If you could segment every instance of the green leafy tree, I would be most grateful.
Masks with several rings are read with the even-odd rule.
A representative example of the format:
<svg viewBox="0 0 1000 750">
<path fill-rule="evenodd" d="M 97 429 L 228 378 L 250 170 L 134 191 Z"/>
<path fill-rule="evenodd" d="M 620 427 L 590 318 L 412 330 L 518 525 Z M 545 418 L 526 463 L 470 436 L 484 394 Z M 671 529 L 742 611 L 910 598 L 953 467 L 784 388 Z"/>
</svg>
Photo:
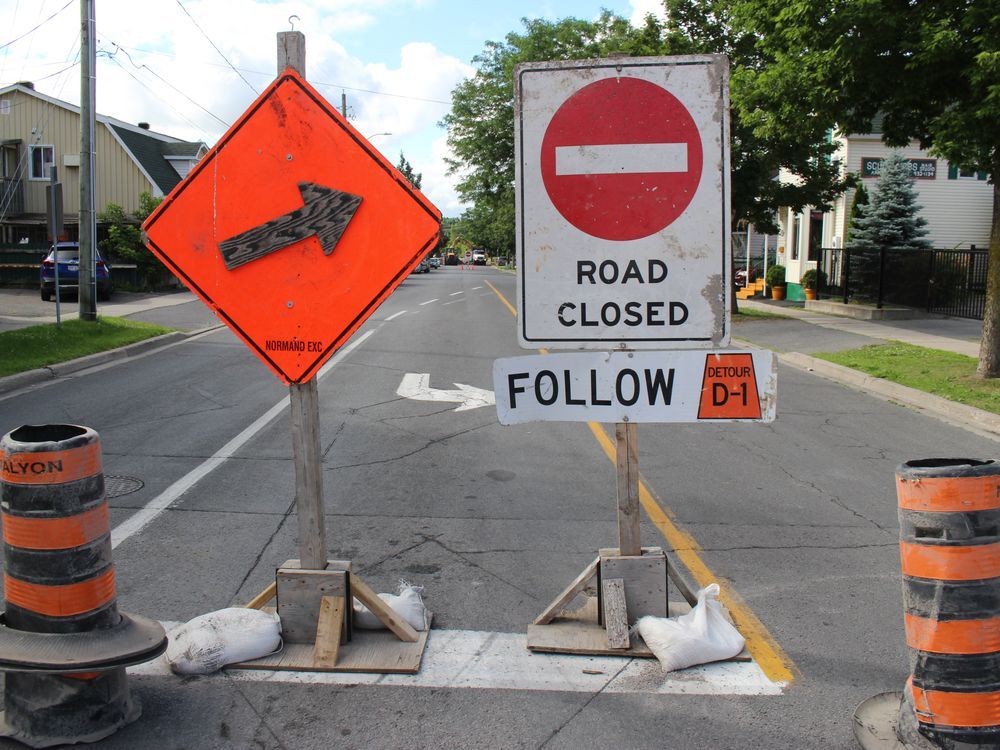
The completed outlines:
<svg viewBox="0 0 1000 750">
<path fill-rule="evenodd" d="M 948 0 L 893 3 L 852 0 L 732 0 L 739 29 L 756 37 L 757 50 L 770 62 L 751 83 L 761 107 L 760 131 L 773 132 L 796 122 L 798 127 L 828 128 L 838 126 L 846 132 L 871 132 L 875 116 L 880 115 L 884 142 L 897 148 L 913 141 L 960 168 L 992 174 L 994 200 L 983 334 L 978 371 L 982 377 L 1000 377 L 1000 164 L 1000 13 L 995 2 L 980 0 Z"/>
<path fill-rule="evenodd" d="M 142 244 L 140 229 L 142 223 L 162 201 L 162 198 L 154 198 L 149 192 L 142 192 L 139 197 L 139 209 L 133 214 L 128 214 L 121 205 L 109 203 L 103 212 L 98 215 L 98 222 L 106 228 L 107 237 L 99 243 L 102 253 L 109 259 L 136 264 L 140 286 L 145 289 L 153 288 L 165 278 L 166 270 L 160 261 Z"/>
<path fill-rule="evenodd" d="M 728 0 L 666 0 L 669 22 L 666 26 L 650 15 L 641 27 L 634 27 L 622 18 L 606 11 L 595 21 L 567 18 L 555 22 L 537 19 L 523 21 L 524 33 L 509 33 L 503 42 L 488 42 L 483 52 L 472 60 L 478 71 L 453 91 L 452 110 L 443 120 L 455 158 L 449 165 L 452 173 L 459 175 L 458 192 L 464 202 L 473 206 L 462 218 L 468 225 L 466 236 L 503 254 L 514 254 L 514 144 L 513 73 L 516 63 L 531 61 L 598 58 L 617 53 L 634 56 L 704 53 L 727 53 L 732 63 L 731 145 L 732 149 L 731 195 L 733 225 L 747 220 L 766 231 L 775 231 L 774 218 L 777 207 L 827 206 L 848 184 L 831 156 L 833 150 L 825 129 L 804 128 L 791 121 L 785 130 L 760 131 L 752 74 L 765 63 L 752 35 L 735 30 Z M 795 183 L 780 183 L 775 179 L 781 168 L 797 177 Z"/>
<path fill-rule="evenodd" d="M 411 165 L 405 157 L 401 150 L 399 162 L 396 167 L 414 188 L 420 191 L 422 180 L 422 173 L 416 173 Z"/>
</svg>

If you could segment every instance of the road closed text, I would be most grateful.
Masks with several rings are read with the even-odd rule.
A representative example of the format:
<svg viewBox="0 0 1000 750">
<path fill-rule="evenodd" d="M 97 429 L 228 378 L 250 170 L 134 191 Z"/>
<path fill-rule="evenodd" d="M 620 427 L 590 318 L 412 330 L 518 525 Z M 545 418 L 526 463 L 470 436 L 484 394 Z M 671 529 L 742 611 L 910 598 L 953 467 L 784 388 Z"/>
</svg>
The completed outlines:
<svg viewBox="0 0 1000 750">
<path fill-rule="evenodd" d="M 576 260 L 576 285 L 590 296 L 590 287 L 602 287 L 614 288 L 613 300 L 581 299 L 563 301 L 557 306 L 556 317 L 559 325 L 566 328 L 579 328 L 653 327 L 680 326 L 687 321 L 689 314 L 686 304 L 661 298 L 649 299 L 648 293 L 635 294 L 645 299 L 627 299 L 627 289 L 644 290 L 650 286 L 663 284 L 668 279 L 668 266 L 663 260 L 656 258 L 642 260 L 634 259 L 623 260 Z"/>
<path fill-rule="evenodd" d="M 772 421 L 775 415 L 776 371 L 771 352 L 719 350 L 710 353 L 689 350 L 668 352 L 581 352 L 523 356 L 495 360 L 493 373 L 498 419 L 503 425 L 534 421 L 661 422 L 736 421 Z"/>
</svg>

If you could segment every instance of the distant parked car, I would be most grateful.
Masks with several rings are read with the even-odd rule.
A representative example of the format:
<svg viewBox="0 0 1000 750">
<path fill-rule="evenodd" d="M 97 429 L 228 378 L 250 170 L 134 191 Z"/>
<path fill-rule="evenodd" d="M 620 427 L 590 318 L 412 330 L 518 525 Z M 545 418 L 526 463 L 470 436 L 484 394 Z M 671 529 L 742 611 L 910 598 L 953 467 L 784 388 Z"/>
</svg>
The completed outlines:
<svg viewBox="0 0 1000 750">
<path fill-rule="evenodd" d="M 478 249 L 474 249 L 472 253 L 472 263 L 475 265 L 486 265 L 487 259 L 485 251 Z"/>
<path fill-rule="evenodd" d="M 430 272 L 430 265 L 428 260 L 423 259 L 415 266 L 411 272 L 411 274 L 427 273 Z"/>
<path fill-rule="evenodd" d="M 55 291 L 56 265 L 58 261 L 58 270 L 60 294 L 64 292 L 78 293 L 79 289 L 79 242 L 61 242 L 49 253 L 40 266 L 40 296 L 43 301 L 49 301 Z M 113 289 L 110 266 L 102 257 L 99 251 L 95 248 L 96 283 L 98 300 L 110 299 Z"/>
<path fill-rule="evenodd" d="M 437 256 L 432 256 L 429 260 L 430 266 L 432 269 L 436 269 L 440 267 L 441 263 L 441 258 Z"/>
</svg>

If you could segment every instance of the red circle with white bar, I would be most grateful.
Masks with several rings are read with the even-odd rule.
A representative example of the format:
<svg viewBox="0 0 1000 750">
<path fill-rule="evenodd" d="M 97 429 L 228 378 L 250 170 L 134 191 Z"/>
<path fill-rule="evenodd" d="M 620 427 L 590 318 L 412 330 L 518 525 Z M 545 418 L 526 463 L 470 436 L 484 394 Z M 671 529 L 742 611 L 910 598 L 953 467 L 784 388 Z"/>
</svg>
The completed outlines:
<svg viewBox="0 0 1000 750">
<path fill-rule="evenodd" d="M 550 200 L 566 221 L 587 234 L 605 240 L 624 241 L 640 239 L 659 232 L 681 216 L 695 195 L 701 178 L 703 161 L 701 138 L 693 118 L 681 102 L 668 91 L 651 82 L 637 78 L 617 77 L 599 80 L 578 90 L 558 108 L 546 129 L 541 148 L 541 175 Z"/>
</svg>

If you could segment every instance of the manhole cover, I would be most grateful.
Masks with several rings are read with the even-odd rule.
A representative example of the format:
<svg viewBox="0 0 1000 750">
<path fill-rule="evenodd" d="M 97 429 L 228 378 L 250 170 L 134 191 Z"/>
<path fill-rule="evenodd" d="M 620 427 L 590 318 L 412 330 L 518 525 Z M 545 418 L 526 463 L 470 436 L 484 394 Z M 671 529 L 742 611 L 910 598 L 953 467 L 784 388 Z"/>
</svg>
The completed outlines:
<svg viewBox="0 0 1000 750">
<path fill-rule="evenodd" d="M 144 482 L 138 478 L 115 475 L 105 475 L 105 481 L 106 497 L 110 499 L 135 492 L 143 488 Z"/>
</svg>

